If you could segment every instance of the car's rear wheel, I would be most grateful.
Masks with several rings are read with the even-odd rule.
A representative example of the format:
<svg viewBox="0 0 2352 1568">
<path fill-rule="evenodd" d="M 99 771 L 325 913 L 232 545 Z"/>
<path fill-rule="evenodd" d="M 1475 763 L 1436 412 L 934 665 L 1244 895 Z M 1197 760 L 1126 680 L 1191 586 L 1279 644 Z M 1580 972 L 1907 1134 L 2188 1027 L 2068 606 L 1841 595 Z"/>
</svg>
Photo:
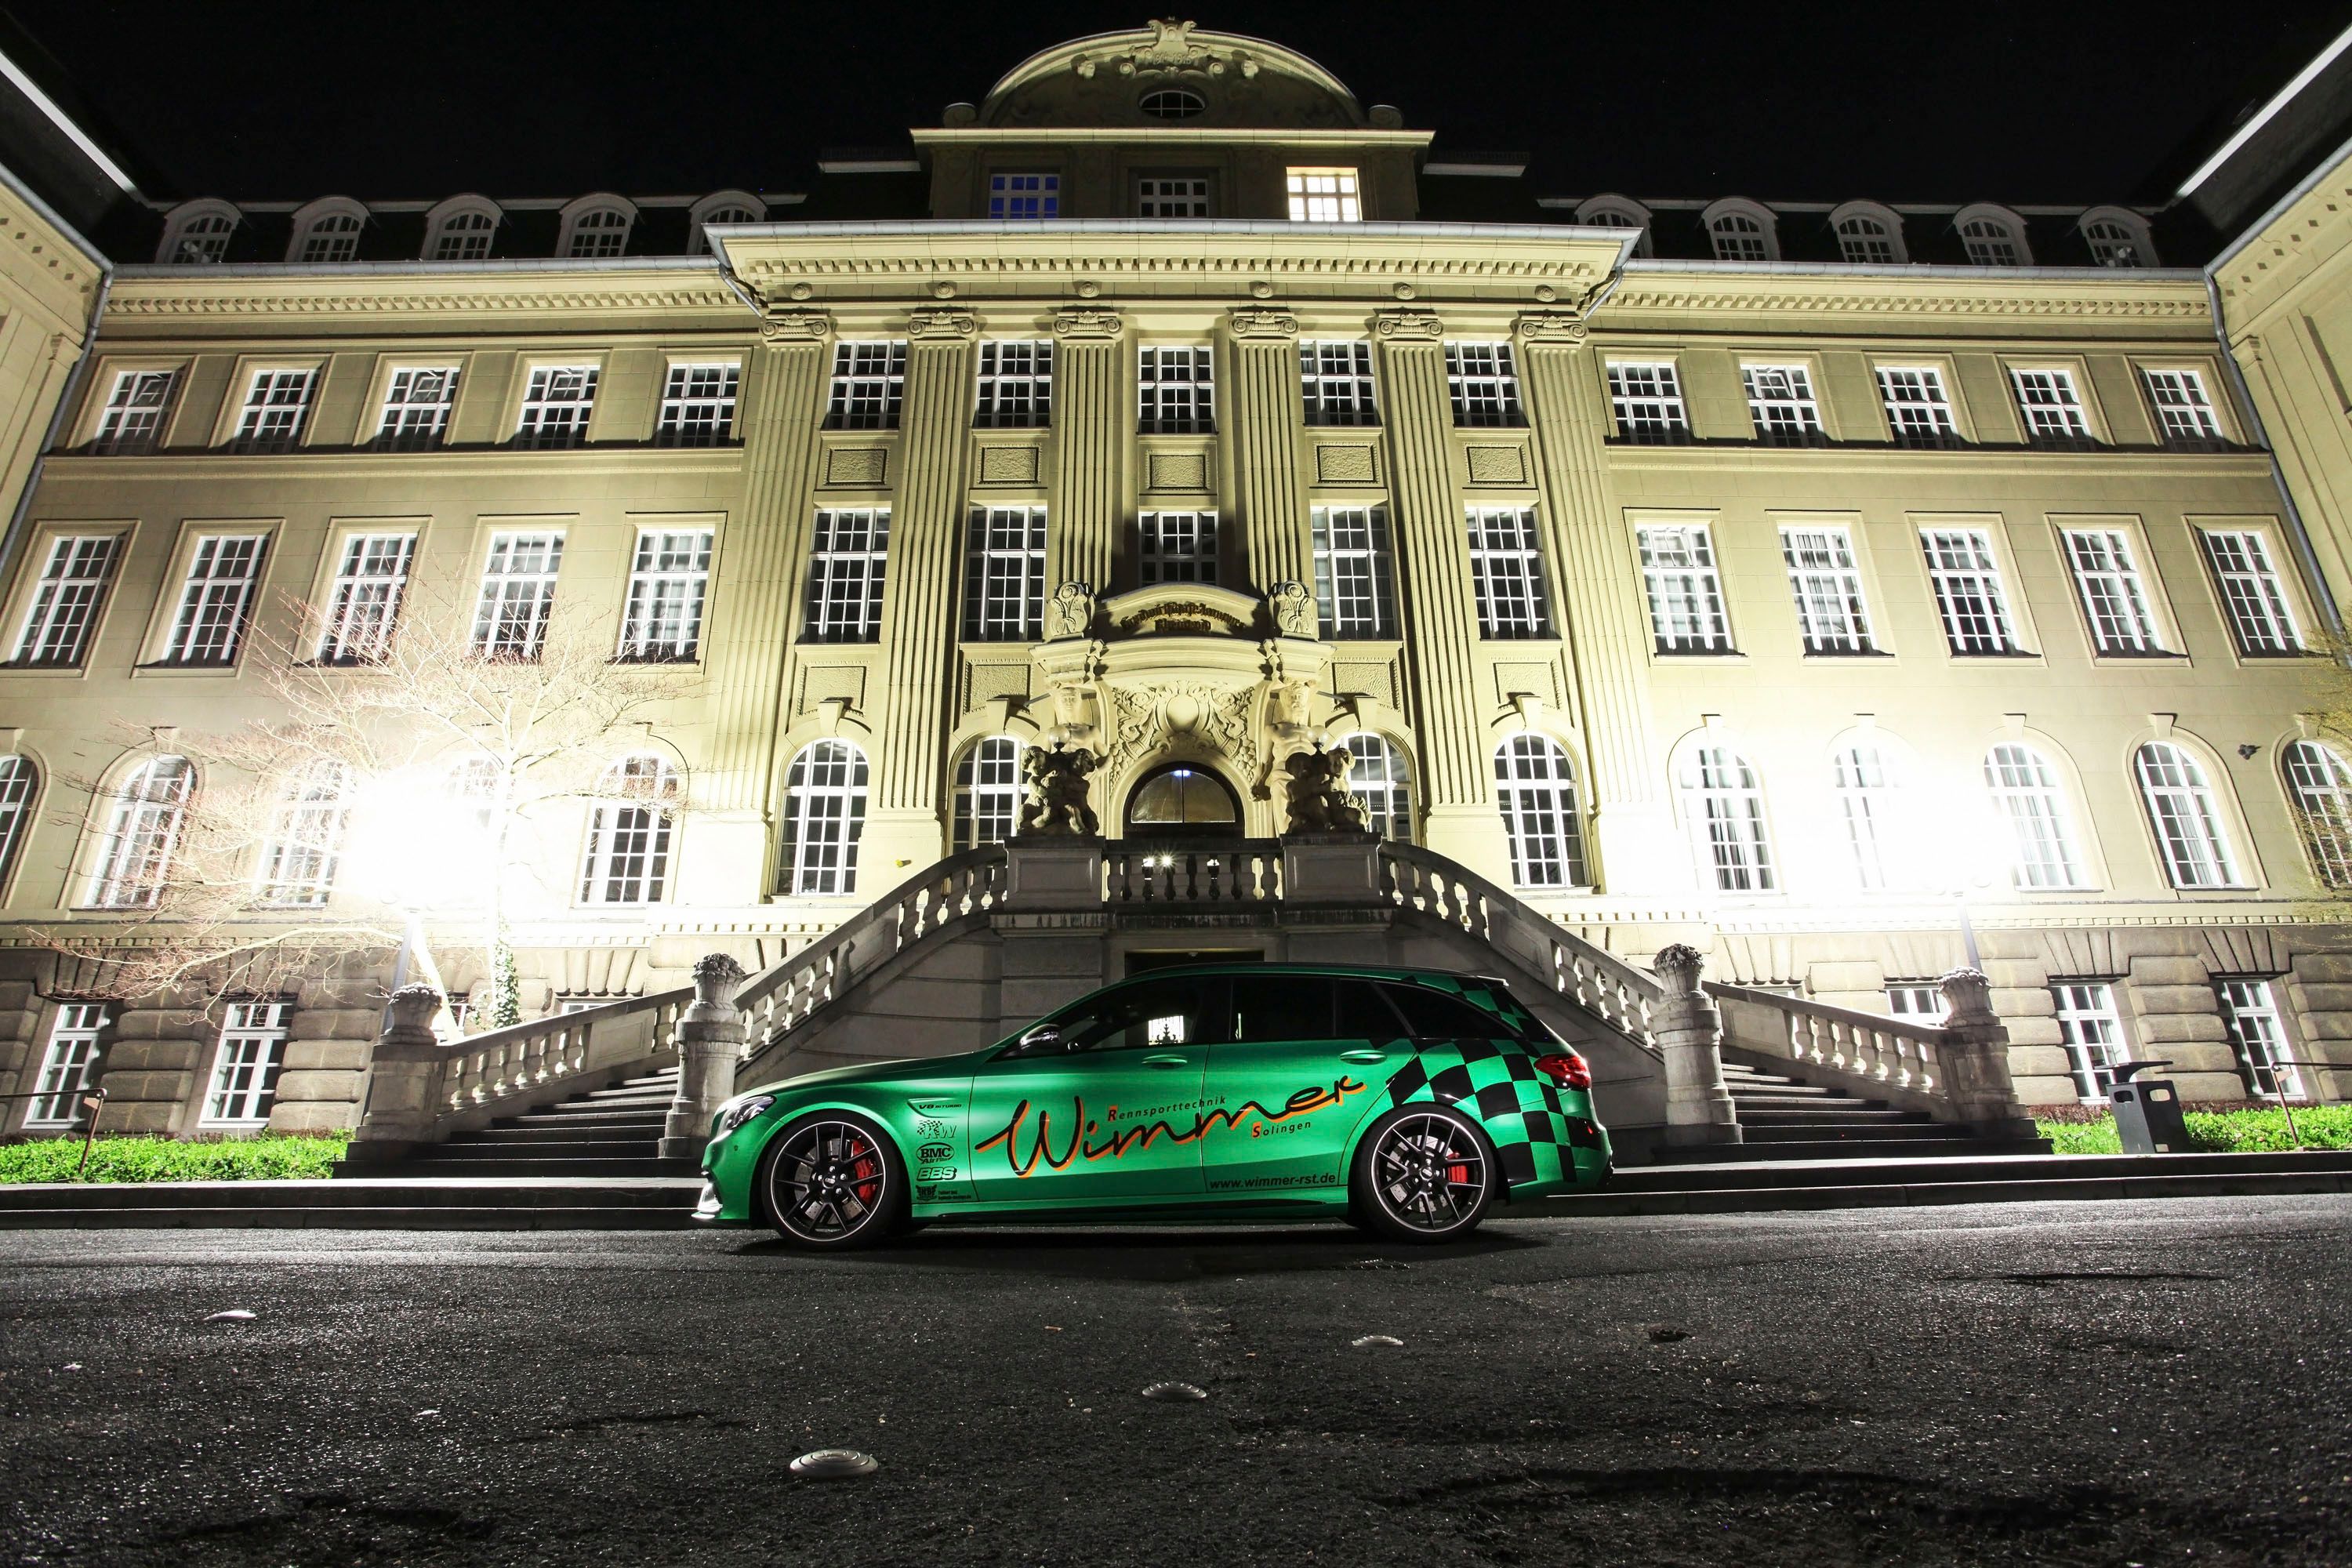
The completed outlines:
<svg viewBox="0 0 2352 1568">
<path fill-rule="evenodd" d="M 763 1159 L 761 1185 L 772 1224 L 787 1242 L 810 1248 L 842 1249 L 871 1245 L 895 1234 L 906 1216 L 908 1204 L 905 1165 L 889 1138 L 865 1118 L 847 1112 L 819 1112 L 797 1121 L 778 1132 Z"/>
<path fill-rule="evenodd" d="M 1438 1105 L 1417 1105 L 1395 1109 L 1377 1121 L 1360 1142 L 1350 1180 L 1350 1219 L 1381 1235 L 1411 1242 L 1438 1242 L 1460 1238 L 1475 1229 L 1492 1202 L 1499 1173 L 1491 1145 L 1476 1127 L 1458 1112 Z"/>
</svg>

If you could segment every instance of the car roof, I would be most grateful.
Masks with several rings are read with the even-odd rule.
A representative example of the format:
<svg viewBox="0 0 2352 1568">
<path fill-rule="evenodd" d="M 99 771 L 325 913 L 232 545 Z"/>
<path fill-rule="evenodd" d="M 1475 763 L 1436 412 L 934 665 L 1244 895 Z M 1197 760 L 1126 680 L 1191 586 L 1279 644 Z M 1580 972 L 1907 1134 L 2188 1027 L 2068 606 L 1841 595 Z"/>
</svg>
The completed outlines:
<svg viewBox="0 0 2352 1568">
<path fill-rule="evenodd" d="M 1118 984 L 1169 976 L 1245 975 L 1268 973 L 1342 976 L 1413 983 L 1442 977 L 1495 988 L 1505 985 L 1500 978 L 1434 967 L 1364 965 L 1328 963 L 1230 962 L 1158 967 L 1108 984 Z"/>
</svg>

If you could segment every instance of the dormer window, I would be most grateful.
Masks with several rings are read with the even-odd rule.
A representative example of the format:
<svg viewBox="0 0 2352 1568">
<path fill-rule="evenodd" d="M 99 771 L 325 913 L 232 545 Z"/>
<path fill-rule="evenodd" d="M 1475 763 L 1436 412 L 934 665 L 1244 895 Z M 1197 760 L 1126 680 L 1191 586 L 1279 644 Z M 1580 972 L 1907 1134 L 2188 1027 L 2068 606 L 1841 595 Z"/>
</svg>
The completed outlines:
<svg viewBox="0 0 2352 1568">
<path fill-rule="evenodd" d="M 238 219 L 237 210 L 225 202 L 210 201 L 190 204 L 175 211 L 168 222 L 157 259 L 161 263 L 204 265 L 223 263 Z"/>
<path fill-rule="evenodd" d="M 288 261 L 299 264 L 334 264 L 356 260 L 364 212 L 354 203 L 336 199 L 320 203 L 297 214 Z"/>
<path fill-rule="evenodd" d="M 438 262 L 481 260 L 488 258 L 499 217 L 499 209 L 480 197 L 457 198 L 436 209 L 428 217 L 426 240 L 423 255 L 425 260 Z"/>
<path fill-rule="evenodd" d="M 1207 106 L 1204 99 L 1196 93 L 1179 89 L 1162 89 L 1143 94 L 1138 104 L 1139 111 L 1148 118 L 1164 121 L 1181 121 L 1193 119 L 1204 113 Z"/>
<path fill-rule="evenodd" d="M 717 248 L 706 231 L 713 226 L 751 224 L 761 221 L 764 215 L 764 205 L 746 191 L 720 191 L 703 198 L 691 211 L 692 248 L 715 252 Z"/>
<path fill-rule="evenodd" d="M 2095 264 L 2109 268 L 2145 268 L 2158 265 L 2145 221 L 2137 215 L 2116 208 L 2094 208 L 2084 215 L 2079 226 Z"/>
<path fill-rule="evenodd" d="M 1576 208 L 1576 220 L 1581 226 L 1638 230 L 1640 234 L 1633 248 L 1633 254 L 1645 257 L 1651 254 L 1650 235 L 1650 215 L 1647 208 L 1629 198 L 1606 195 L 1588 199 Z"/>
<path fill-rule="evenodd" d="M 997 173 L 990 177 L 989 218 L 1011 221 L 1042 221 L 1058 217 L 1059 177 L 1057 173 L 1034 172 L 1031 173 Z"/>
<path fill-rule="evenodd" d="M 1973 265 L 2009 267 L 2031 265 L 2032 258 L 2025 240 L 2022 223 L 2005 209 L 1987 205 L 1965 209 L 1957 216 L 1954 223 L 1964 243 L 1969 262 Z"/>
<path fill-rule="evenodd" d="M 1907 261 L 1899 218 L 1890 210 L 1871 203 L 1853 202 L 1833 211 L 1830 221 L 1837 238 L 1843 261 L 1858 265 L 1897 265 Z"/>
<path fill-rule="evenodd" d="M 590 259 L 616 258 L 625 253 L 635 217 L 635 210 L 612 197 L 588 198 L 565 209 L 556 253 L 565 259 Z"/>
<path fill-rule="evenodd" d="M 1353 168 L 1290 168 L 1286 172 L 1286 192 L 1289 220 L 1294 221 L 1353 223 L 1362 221 L 1358 171 Z"/>
<path fill-rule="evenodd" d="M 1717 260 L 1738 262 L 1776 261 L 1779 258 L 1775 220 L 1769 211 L 1752 203 L 1732 199 L 1715 204 L 1703 216 Z"/>
</svg>

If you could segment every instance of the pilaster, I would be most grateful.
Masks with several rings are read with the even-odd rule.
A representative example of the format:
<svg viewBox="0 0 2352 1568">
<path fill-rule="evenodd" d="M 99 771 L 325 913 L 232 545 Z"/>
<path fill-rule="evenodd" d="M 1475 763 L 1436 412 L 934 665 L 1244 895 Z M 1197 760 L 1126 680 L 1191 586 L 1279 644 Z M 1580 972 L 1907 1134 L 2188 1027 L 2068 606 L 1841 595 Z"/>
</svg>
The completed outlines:
<svg viewBox="0 0 2352 1568">
<path fill-rule="evenodd" d="M 1298 431 L 1305 423 L 1297 354 L 1299 322 L 1289 311 L 1267 308 L 1240 308 L 1228 317 L 1233 353 L 1232 389 L 1226 401 L 1249 584 L 1262 594 L 1276 583 L 1311 580 Z"/>
<path fill-rule="evenodd" d="M 1121 350 L 1122 321 L 1115 311 L 1083 306 L 1058 311 L 1053 324 L 1055 349 L 1054 423 L 1057 467 L 1048 523 L 1048 584 L 1079 581 L 1092 585 L 1097 595 L 1108 594 L 1118 529 L 1124 514 L 1125 451 L 1131 417 L 1123 393 Z"/>
</svg>

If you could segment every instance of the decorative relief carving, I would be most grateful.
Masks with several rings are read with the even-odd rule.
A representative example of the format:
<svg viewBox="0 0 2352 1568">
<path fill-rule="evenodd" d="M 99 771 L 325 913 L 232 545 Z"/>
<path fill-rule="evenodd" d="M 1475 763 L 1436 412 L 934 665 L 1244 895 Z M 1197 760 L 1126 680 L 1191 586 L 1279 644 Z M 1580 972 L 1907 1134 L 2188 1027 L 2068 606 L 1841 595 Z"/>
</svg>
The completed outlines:
<svg viewBox="0 0 2352 1568">
<path fill-rule="evenodd" d="M 1318 611 L 1312 594 L 1304 584 L 1297 581 L 1286 581 L 1276 584 L 1268 595 L 1269 613 L 1280 636 L 1313 638 L 1318 632 Z"/>
<path fill-rule="evenodd" d="M 1516 320 L 1514 331 L 1524 342 L 1530 343 L 1580 345 L 1586 340 L 1587 325 L 1580 314 L 1568 310 L 1525 311 Z"/>
<path fill-rule="evenodd" d="M 1469 481 L 1475 484 L 1523 484 L 1527 479 L 1523 447 L 1514 445 L 1472 446 L 1465 448 L 1465 459 Z"/>
<path fill-rule="evenodd" d="M 1385 310 L 1376 313 L 1374 320 L 1375 335 L 1388 341 L 1419 342 L 1441 342 L 1444 336 L 1444 324 L 1440 317 L 1431 311 L 1408 310 Z"/>
<path fill-rule="evenodd" d="M 1147 489 L 1197 491 L 1208 489 L 1208 461 L 1205 454 L 1196 452 L 1183 453 L 1153 452 L 1148 455 L 1146 486 Z"/>
<path fill-rule="evenodd" d="M 1192 72 L 1216 78 L 1233 74 L 1246 81 L 1256 77 L 1261 65 L 1247 50 L 1234 49 L 1222 53 L 1193 44 L 1190 36 L 1197 24 L 1189 20 L 1165 19 L 1148 22 L 1153 36 L 1150 43 L 1135 50 L 1100 55 L 1087 52 L 1073 56 L 1070 68 L 1082 79 L 1091 80 L 1105 68 L 1123 78 L 1152 78 Z"/>
<path fill-rule="evenodd" d="M 1170 601 L 1156 604 L 1135 613 L 1118 624 L 1120 630 L 1141 634 L 1204 634 L 1241 632 L 1244 623 L 1226 611 L 1199 601 Z"/>
<path fill-rule="evenodd" d="M 887 448 L 875 447 L 836 447 L 828 451 L 824 483 L 828 486 L 879 487 L 887 480 Z"/>
<path fill-rule="evenodd" d="M 1048 637 L 1054 639 L 1085 637 L 1089 634 L 1095 616 L 1096 601 L 1092 585 L 1085 582 L 1070 581 L 1059 584 L 1046 608 L 1045 629 Z"/>
<path fill-rule="evenodd" d="M 773 345 L 793 342 L 819 342 L 831 334 L 832 323 L 829 313 L 821 310 L 786 308 L 771 305 L 761 318 L 761 330 L 763 342 Z"/>
<path fill-rule="evenodd" d="M 1373 484 L 1378 482 L 1376 448 L 1370 445 L 1325 443 L 1316 446 L 1316 479 L 1320 484 Z"/>
<path fill-rule="evenodd" d="M 1246 777 L 1258 773 L 1260 750 L 1252 719 L 1257 692 L 1255 686 L 1234 689 L 1193 683 L 1141 690 L 1116 685 L 1108 687 L 1113 712 L 1108 762 L 1116 772 L 1146 759 L 1174 751 L 1216 751 L 1230 758 Z"/>
<path fill-rule="evenodd" d="M 1300 329 L 1297 317 L 1286 310 L 1243 307 L 1233 310 L 1229 315 L 1229 329 L 1235 338 L 1246 340 L 1289 340 L 1297 338 Z"/>
<path fill-rule="evenodd" d="M 908 316 L 907 332 L 909 339 L 915 341 L 952 341 L 971 338 L 976 334 L 977 323 L 975 315 L 968 310 L 951 308 L 917 310 Z"/>
<path fill-rule="evenodd" d="M 1034 484 L 1039 471 L 1039 452 L 1035 447 L 982 447 L 980 456 L 978 482 L 982 484 Z"/>
<path fill-rule="evenodd" d="M 1053 323 L 1053 331 L 1056 338 L 1078 341 L 1105 341 L 1117 339 L 1122 331 L 1122 318 L 1113 310 L 1085 307 L 1069 307 L 1056 311 Z"/>
</svg>

